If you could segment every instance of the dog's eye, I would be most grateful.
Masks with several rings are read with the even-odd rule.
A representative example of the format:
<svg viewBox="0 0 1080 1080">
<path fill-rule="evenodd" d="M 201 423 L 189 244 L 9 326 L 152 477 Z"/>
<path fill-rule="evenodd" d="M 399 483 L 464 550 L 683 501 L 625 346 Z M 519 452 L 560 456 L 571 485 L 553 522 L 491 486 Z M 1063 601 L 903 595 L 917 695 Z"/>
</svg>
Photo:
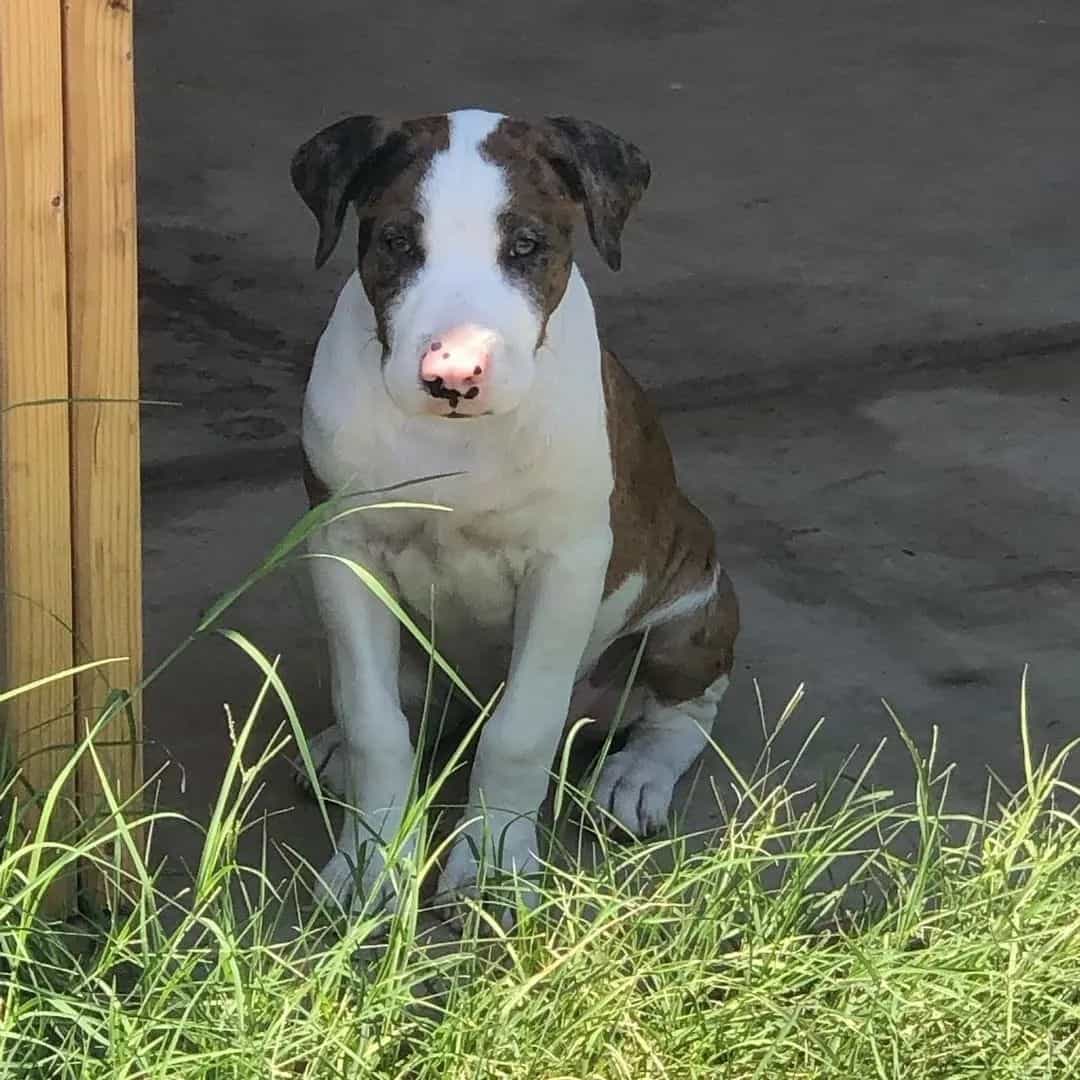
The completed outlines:
<svg viewBox="0 0 1080 1080">
<path fill-rule="evenodd" d="M 510 248 L 510 255 L 515 258 L 526 258 L 536 252 L 540 246 L 539 240 L 535 236 L 525 233 L 521 233 L 512 242 Z"/>
<path fill-rule="evenodd" d="M 398 232 L 394 232 L 387 234 L 384 238 L 384 242 L 388 250 L 395 254 L 402 255 L 410 253 L 413 250 L 414 244 L 412 237 L 406 233 Z"/>
</svg>

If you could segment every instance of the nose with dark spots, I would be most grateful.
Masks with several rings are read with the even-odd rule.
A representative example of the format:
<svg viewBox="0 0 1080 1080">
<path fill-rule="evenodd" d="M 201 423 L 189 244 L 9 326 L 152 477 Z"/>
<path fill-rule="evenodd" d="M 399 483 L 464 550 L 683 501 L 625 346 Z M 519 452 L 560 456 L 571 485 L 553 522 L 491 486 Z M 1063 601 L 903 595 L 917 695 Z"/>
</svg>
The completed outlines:
<svg viewBox="0 0 1080 1080">
<path fill-rule="evenodd" d="M 472 325 L 464 325 L 447 330 L 429 340 L 420 359 L 419 372 L 421 384 L 433 400 L 433 404 L 445 402 L 454 413 L 464 404 L 467 414 L 484 412 L 483 399 L 491 374 L 496 336 L 491 331 Z M 432 411 L 445 412 L 445 405 L 441 405 Z"/>
</svg>

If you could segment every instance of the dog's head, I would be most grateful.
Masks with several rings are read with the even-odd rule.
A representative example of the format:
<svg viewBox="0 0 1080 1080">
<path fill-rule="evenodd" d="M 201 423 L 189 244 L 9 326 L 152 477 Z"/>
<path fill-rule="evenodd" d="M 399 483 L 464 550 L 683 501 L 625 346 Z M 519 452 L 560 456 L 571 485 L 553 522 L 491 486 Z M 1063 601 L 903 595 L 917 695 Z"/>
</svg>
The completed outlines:
<svg viewBox="0 0 1080 1080">
<path fill-rule="evenodd" d="M 561 116 L 532 123 L 472 110 L 395 123 L 364 115 L 330 125 L 299 148 L 292 161 L 292 182 L 319 222 L 316 266 L 322 266 L 337 244 L 349 204 L 359 217 L 358 270 L 375 315 L 385 384 L 396 405 L 406 413 L 458 418 L 509 412 L 525 400 L 536 376 L 536 352 L 545 339 L 548 321 L 563 297 L 572 269 L 573 224 L 577 207 L 583 208 L 592 240 L 609 268 L 620 268 L 620 237 L 627 217 L 649 183 L 649 164 L 635 146 L 598 125 Z"/>
</svg>

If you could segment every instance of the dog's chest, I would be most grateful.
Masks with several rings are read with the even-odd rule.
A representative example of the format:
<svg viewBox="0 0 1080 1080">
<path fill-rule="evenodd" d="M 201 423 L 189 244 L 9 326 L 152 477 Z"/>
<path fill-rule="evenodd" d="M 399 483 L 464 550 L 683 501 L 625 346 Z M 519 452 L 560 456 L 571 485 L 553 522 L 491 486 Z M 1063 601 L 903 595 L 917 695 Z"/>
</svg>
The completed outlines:
<svg viewBox="0 0 1080 1080">
<path fill-rule="evenodd" d="M 430 519 L 407 533 L 383 538 L 376 548 L 405 606 L 426 622 L 433 610 L 436 633 L 477 632 L 501 637 L 510 632 L 517 589 L 527 566 L 528 552 L 523 546 L 507 543 L 434 511 Z"/>
<path fill-rule="evenodd" d="M 432 626 L 440 648 L 452 652 L 508 648 L 512 635 L 514 610 L 519 586 L 527 570 L 532 550 L 528 541 L 529 523 L 515 516 L 422 510 L 375 512 L 365 521 L 364 553 L 386 578 L 389 586 L 412 616 L 424 627 Z"/>
</svg>

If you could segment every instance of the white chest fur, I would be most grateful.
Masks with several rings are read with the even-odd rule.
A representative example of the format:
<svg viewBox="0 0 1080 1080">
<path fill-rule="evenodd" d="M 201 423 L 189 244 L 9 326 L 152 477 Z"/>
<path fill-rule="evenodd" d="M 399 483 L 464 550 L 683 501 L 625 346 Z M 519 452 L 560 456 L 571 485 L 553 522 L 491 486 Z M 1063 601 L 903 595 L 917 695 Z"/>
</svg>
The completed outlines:
<svg viewBox="0 0 1080 1080">
<path fill-rule="evenodd" d="M 513 618 L 518 589 L 533 553 L 523 544 L 499 542 L 479 529 L 475 515 L 422 510 L 373 510 L 341 522 L 327 539 L 331 548 L 348 555 L 374 571 L 433 639 L 438 649 L 478 692 L 490 692 L 505 676 L 513 630 Z"/>
<path fill-rule="evenodd" d="M 427 615 L 430 606 L 434 606 L 435 624 L 439 627 L 444 616 L 450 622 L 442 629 L 454 635 L 471 630 L 505 637 L 510 628 L 516 592 L 528 564 L 529 552 L 523 547 L 491 546 L 450 519 L 428 521 L 419 529 L 410 533 L 405 544 L 389 542 L 380 545 L 382 560 L 404 603 L 415 612 Z"/>
</svg>

